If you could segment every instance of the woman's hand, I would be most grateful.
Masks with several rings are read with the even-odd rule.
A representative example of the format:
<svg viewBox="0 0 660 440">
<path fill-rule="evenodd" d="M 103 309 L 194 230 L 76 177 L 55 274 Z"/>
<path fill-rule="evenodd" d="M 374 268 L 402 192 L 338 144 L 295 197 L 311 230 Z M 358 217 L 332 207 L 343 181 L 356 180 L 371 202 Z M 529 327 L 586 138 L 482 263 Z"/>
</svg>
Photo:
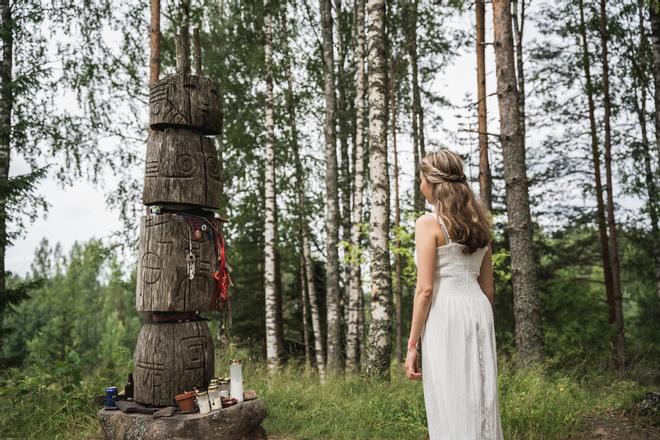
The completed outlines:
<svg viewBox="0 0 660 440">
<path fill-rule="evenodd" d="M 422 377 L 422 373 L 420 372 L 419 357 L 419 353 L 416 348 L 409 348 L 407 352 L 406 360 L 404 366 L 405 372 L 407 377 L 412 380 L 420 380 Z"/>
</svg>

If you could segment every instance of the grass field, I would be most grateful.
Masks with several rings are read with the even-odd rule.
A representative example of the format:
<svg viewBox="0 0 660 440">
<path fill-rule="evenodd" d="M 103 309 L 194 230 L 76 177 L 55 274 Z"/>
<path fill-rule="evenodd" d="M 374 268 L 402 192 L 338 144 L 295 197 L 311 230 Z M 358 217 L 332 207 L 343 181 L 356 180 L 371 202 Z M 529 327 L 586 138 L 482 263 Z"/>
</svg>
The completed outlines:
<svg viewBox="0 0 660 440">
<path fill-rule="evenodd" d="M 290 365 L 269 376 L 264 366 L 244 358 L 246 388 L 255 390 L 267 405 L 269 414 L 263 425 L 274 439 L 423 439 L 426 434 L 426 421 L 421 382 L 408 381 L 394 364 L 390 381 L 372 381 L 353 375 L 331 378 L 320 384 L 316 373 L 303 365 Z M 607 418 L 608 414 L 621 414 L 641 398 L 648 389 L 633 381 L 619 380 L 612 376 L 594 375 L 578 379 L 539 368 L 516 374 L 507 363 L 500 362 L 499 371 L 500 408 L 505 439 L 545 439 L 590 438 L 587 433 L 599 429 L 599 417 Z M 100 438 L 100 431 L 95 416 L 97 409 L 91 402 L 91 397 L 101 393 L 107 382 L 97 376 L 87 377 L 78 383 L 62 383 L 62 378 L 54 376 L 22 376 L 20 371 L 5 372 L 0 395 L 0 438 L 79 439 Z M 233 353 L 217 361 L 216 374 L 226 374 L 227 359 L 241 353 Z M 654 420 L 640 421 L 651 425 Z"/>
</svg>

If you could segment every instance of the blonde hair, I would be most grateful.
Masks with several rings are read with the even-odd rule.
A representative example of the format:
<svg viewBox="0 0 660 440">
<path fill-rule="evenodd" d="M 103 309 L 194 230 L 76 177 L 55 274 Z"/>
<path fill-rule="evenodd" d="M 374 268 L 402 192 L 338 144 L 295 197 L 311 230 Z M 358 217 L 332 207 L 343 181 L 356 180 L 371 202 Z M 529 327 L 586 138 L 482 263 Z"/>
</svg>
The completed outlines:
<svg viewBox="0 0 660 440">
<path fill-rule="evenodd" d="M 437 214 L 444 222 L 453 241 L 465 245 L 463 252 L 471 254 L 478 249 L 488 245 L 491 239 L 491 226 L 490 215 L 471 189 L 463 172 L 464 164 L 458 154 L 447 149 L 429 153 L 422 159 L 419 167 L 422 178 L 426 180 L 431 187 L 431 201 Z"/>
</svg>

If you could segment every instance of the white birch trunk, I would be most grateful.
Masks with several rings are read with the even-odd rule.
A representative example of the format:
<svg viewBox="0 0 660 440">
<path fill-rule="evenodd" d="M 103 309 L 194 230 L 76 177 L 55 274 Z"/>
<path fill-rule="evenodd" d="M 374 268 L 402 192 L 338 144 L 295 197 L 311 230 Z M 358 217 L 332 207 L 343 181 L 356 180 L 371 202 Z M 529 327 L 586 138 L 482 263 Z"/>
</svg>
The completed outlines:
<svg viewBox="0 0 660 440">
<path fill-rule="evenodd" d="M 326 251 L 327 255 L 326 270 L 327 331 L 327 371 L 334 374 L 339 371 L 341 367 L 339 347 L 341 327 L 339 311 L 339 270 L 338 247 L 338 191 L 336 137 L 336 101 L 333 44 L 332 9 L 331 0 L 320 0 L 320 4 L 323 44 L 324 83 L 325 103 L 325 119 L 324 124 L 326 163 Z"/>
<path fill-rule="evenodd" d="M 266 355 L 269 369 L 275 369 L 279 365 L 281 350 L 278 337 L 280 322 L 278 322 L 278 304 L 282 304 L 277 300 L 278 290 L 276 286 L 276 257 L 277 237 L 275 189 L 276 163 L 274 139 L 273 88 L 272 63 L 272 5 L 270 0 L 264 0 L 264 7 L 265 13 L 263 26 L 266 75 L 266 88 L 265 125 L 266 129 L 265 142 L 265 214 L 264 237 L 265 254 L 264 271 L 265 303 Z"/>
<path fill-rule="evenodd" d="M 364 141 L 365 85 L 365 46 L 364 23 L 364 0 L 356 0 L 355 5 L 356 20 L 355 25 L 356 49 L 356 95 L 355 99 L 356 117 L 356 132 L 354 156 L 355 157 L 353 207 L 351 214 L 351 233 L 350 240 L 352 251 L 349 268 L 348 318 L 346 343 L 347 357 L 347 369 L 353 372 L 360 371 L 360 316 L 362 312 L 360 298 L 362 294 L 360 262 L 360 225 L 362 221 L 362 212 L 364 181 Z"/>
<path fill-rule="evenodd" d="M 387 152 L 386 63 L 385 4 L 384 0 L 367 0 L 367 11 L 368 65 L 369 69 L 368 82 L 369 134 L 369 169 L 371 185 L 371 200 L 369 245 L 371 264 L 371 318 L 368 337 L 366 371 L 367 375 L 388 378 L 392 346 L 391 335 L 391 291 L 389 241 L 389 185 Z"/>
</svg>

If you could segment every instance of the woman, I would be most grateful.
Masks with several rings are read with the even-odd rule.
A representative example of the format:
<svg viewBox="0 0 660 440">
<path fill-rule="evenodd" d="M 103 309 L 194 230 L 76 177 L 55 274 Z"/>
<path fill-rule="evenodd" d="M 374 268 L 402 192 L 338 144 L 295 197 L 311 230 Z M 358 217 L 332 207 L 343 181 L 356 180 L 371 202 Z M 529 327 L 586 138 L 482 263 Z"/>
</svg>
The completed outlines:
<svg viewBox="0 0 660 440">
<path fill-rule="evenodd" d="M 407 377 L 414 380 L 422 379 L 430 440 L 498 440 L 503 438 L 498 403 L 496 346 L 492 305 L 494 298 L 490 243 L 490 223 L 488 215 L 469 187 L 463 171 L 463 162 L 457 154 L 447 149 L 427 154 L 420 164 L 421 192 L 434 207 L 434 213 L 421 216 L 417 221 L 415 230 L 417 282 L 405 369 Z M 423 375 L 420 371 L 418 347 L 421 341 L 423 345 L 421 360 Z"/>
</svg>

